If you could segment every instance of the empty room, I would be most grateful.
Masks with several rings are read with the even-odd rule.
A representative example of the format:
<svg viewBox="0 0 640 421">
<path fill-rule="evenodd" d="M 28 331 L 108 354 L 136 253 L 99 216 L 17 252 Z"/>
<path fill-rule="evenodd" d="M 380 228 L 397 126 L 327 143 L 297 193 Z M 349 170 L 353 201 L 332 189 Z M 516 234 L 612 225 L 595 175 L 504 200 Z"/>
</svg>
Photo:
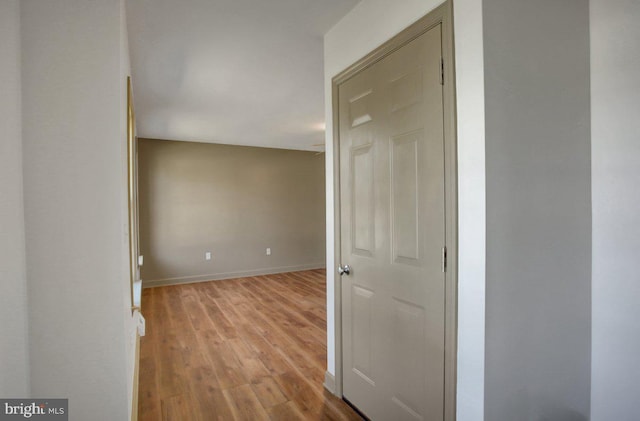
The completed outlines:
<svg viewBox="0 0 640 421">
<path fill-rule="evenodd" d="M 640 412 L 640 258 L 640 2 L 633 0 L 0 0 L 0 414 L 0 419 L 198 421 L 211 420 L 636 421 Z"/>
<path fill-rule="evenodd" d="M 324 155 L 317 152 L 161 140 L 139 139 L 138 148 L 139 169 L 140 253 L 144 258 L 140 271 L 143 282 L 142 308 L 147 328 L 140 347 L 139 420 L 176 419 L 283 419 L 317 417 L 324 413 L 354 418 L 348 406 L 322 390 L 326 363 L 326 312 Z"/>
<path fill-rule="evenodd" d="M 145 320 L 145 332 L 139 343 L 138 416 L 139 420 L 278 419 L 361 419 L 354 409 L 324 388 L 327 365 L 326 198 L 323 35 L 356 1 L 332 1 L 322 3 L 196 2 L 190 3 L 145 1 L 128 3 L 128 35 L 132 68 L 130 101 L 132 108 L 131 180 L 132 254 L 134 279 L 141 283 L 140 312 Z"/>
</svg>

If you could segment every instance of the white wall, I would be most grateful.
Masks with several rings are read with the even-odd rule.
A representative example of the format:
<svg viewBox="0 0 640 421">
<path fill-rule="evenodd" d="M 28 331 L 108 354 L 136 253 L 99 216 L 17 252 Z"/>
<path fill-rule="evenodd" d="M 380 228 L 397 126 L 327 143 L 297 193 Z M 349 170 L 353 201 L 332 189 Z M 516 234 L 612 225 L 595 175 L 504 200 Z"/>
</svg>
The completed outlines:
<svg viewBox="0 0 640 421">
<path fill-rule="evenodd" d="M 589 62 L 589 5 L 581 0 L 537 0 L 483 0 L 484 28 L 487 230 L 485 404 L 485 419 L 493 421 L 530 420 L 589 420 L 590 395 L 591 241 Z"/>
<path fill-rule="evenodd" d="M 20 0 L 7 0 L 0 2 L 0 250 L 0 329 L 0 397 L 25 397 L 29 396 L 28 373 L 28 352 L 27 348 L 28 328 L 27 324 L 23 202 L 22 187 L 22 154 L 20 72 Z"/>
<path fill-rule="evenodd" d="M 54 2 L 22 0 L 22 73 L 24 181 L 27 273 L 29 298 L 31 387 L 33 396 L 68 397 L 72 419 L 123 420 L 129 418 L 127 362 L 131 351 L 126 332 L 129 302 L 123 298 L 128 294 L 122 235 L 125 223 L 123 219 L 122 144 L 125 140 L 122 124 L 124 114 L 121 41 L 122 5 L 120 0 L 89 2 L 82 0 L 59 0 Z"/>
<path fill-rule="evenodd" d="M 485 221 L 486 215 L 485 160 L 484 69 L 482 0 L 454 0 L 454 20 L 455 30 L 458 145 L 458 236 L 459 246 L 458 315 L 457 421 L 482 420 L 484 411 L 485 352 L 485 275 L 486 255 L 485 248 L 486 232 Z"/>
<path fill-rule="evenodd" d="M 120 97 L 119 101 L 120 107 L 120 123 L 119 127 L 121 178 L 121 204 L 120 208 L 121 216 L 121 261 L 126 263 L 120 265 L 123 294 L 124 331 L 126 336 L 126 367 L 128 406 L 128 414 L 132 413 L 134 378 L 135 362 L 135 352 L 137 333 L 137 322 L 139 315 L 138 310 L 132 315 L 131 311 L 130 276 L 128 263 L 129 259 L 129 251 L 128 200 L 128 169 L 127 164 L 128 150 L 126 141 L 128 125 L 127 92 L 126 78 L 131 75 L 130 52 L 128 38 L 128 30 L 125 0 L 118 0 L 120 5 L 119 27 L 120 31 L 120 76 L 119 83 Z"/>
<path fill-rule="evenodd" d="M 593 245 L 592 314 L 592 370 L 591 419 L 595 421 L 617 420 L 626 421 L 638 419 L 640 408 L 640 304 L 640 77 L 640 2 L 633 0 L 590 0 L 591 48 L 592 166 Z"/>
<path fill-rule="evenodd" d="M 459 246 L 458 348 L 458 421 L 482 419 L 483 404 L 484 318 L 484 170 L 483 68 L 482 43 L 482 13 L 480 0 L 459 0 L 454 2 L 455 46 L 458 116 Z M 326 124 L 327 226 L 328 372 L 335 374 L 334 285 L 334 270 L 338 262 L 334 262 L 334 243 L 333 156 L 331 79 L 347 67 L 438 6 L 442 1 L 408 0 L 391 4 L 385 0 L 363 0 L 325 35 L 325 102 Z"/>
</svg>

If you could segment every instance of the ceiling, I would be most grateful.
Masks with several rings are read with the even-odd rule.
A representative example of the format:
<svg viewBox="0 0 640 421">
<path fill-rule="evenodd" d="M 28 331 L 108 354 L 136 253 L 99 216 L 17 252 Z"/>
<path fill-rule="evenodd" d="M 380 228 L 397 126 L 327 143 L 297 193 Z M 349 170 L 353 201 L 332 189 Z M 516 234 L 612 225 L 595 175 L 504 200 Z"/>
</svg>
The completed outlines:
<svg viewBox="0 0 640 421">
<path fill-rule="evenodd" d="M 324 142 L 323 35 L 356 4 L 359 0 L 134 0 L 127 2 L 128 26 L 137 129 L 138 137 L 310 150 L 320 150 L 314 145 Z"/>
</svg>

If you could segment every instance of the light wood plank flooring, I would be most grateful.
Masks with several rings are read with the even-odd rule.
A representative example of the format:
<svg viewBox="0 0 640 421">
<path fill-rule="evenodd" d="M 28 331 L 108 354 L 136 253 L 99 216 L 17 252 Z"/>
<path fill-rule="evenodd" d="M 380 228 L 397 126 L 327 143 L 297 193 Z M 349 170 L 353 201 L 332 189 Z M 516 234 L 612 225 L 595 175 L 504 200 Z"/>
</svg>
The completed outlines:
<svg viewBox="0 0 640 421">
<path fill-rule="evenodd" d="M 139 421 L 173 420 L 361 420 L 359 416 L 346 404 L 326 391 L 322 386 L 326 364 L 325 272 L 321 270 L 309 271 L 147 289 L 143 291 L 142 312 L 147 321 L 146 336 L 141 338 L 139 400 Z"/>
</svg>

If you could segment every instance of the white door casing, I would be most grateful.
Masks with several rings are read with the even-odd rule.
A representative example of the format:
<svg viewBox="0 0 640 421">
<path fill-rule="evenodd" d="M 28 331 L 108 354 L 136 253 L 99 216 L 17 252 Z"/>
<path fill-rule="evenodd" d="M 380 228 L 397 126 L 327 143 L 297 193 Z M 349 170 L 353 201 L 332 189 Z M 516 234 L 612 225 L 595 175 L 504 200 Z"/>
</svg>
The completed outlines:
<svg viewBox="0 0 640 421">
<path fill-rule="evenodd" d="M 349 71 L 350 75 L 334 82 L 334 92 L 337 97 L 338 172 L 339 188 L 339 262 L 352 268 L 350 274 L 341 277 L 338 301 L 341 305 L 342 370 L 337 372 L 344 397 L 373 419 L 455 419 L 455 386 L 451 379 L 455 377 L 455 286 L 447 285 L 447 279 L 455 279 L 455 243 L 452 239 L 455 228 L 455 176 L 455 159 L 450 159 L 455 150 L 453 126 L 452 88 L 444 83 L 448 73 L 442 68 L 450 59 L 447 14 L 450 5 L 446 4 L 407 30 L 414 33 L 386 54 L 374 53 L 378 58 Z M 443 249 L 449 246 L 449 274 L 443 271 Z"/>
</svg>

